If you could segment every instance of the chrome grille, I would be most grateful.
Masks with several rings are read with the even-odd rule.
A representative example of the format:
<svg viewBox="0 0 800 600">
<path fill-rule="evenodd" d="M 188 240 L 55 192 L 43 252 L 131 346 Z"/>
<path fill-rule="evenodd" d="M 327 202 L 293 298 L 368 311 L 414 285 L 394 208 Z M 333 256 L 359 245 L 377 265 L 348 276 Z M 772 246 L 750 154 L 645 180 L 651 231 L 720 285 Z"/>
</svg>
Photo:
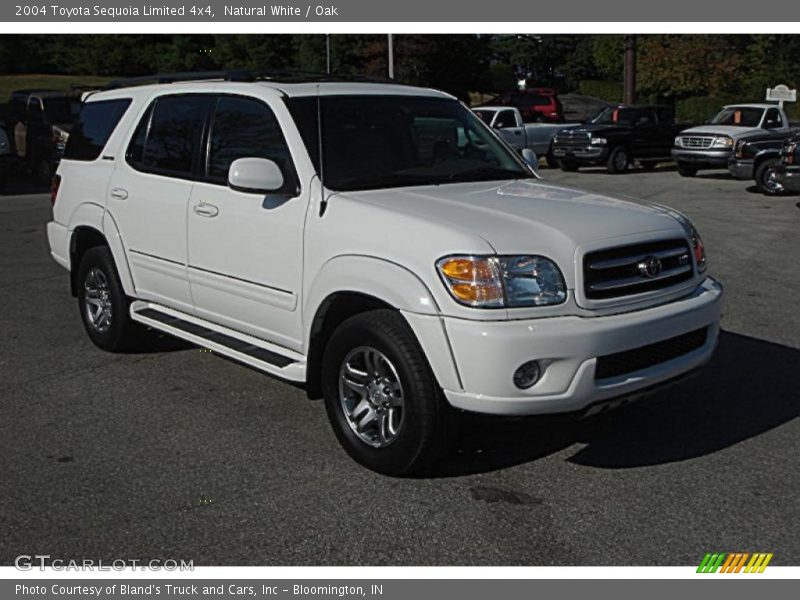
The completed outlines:
<svg viewBox="0 0 800 600">
<path fill-rule="evenodd" d="M 570 130 L 565 130 L 557 133 L 555 141 L 559 146 L 570 147 L 584 147 L 590 144 L 591 138 L 590 134 L 585 132 L 573 132 Z"/>
<path fill-rule="evenodd" d="M 715 139 L 714 137 L 704 136 L 680 136 L 680 146 L 686 148 L 703 149 L 707 149 L 711 147 Z"/>
<path fill-rule="evenodd" d="M 693 276 L 693 264 L 690 249 L 685 239 L 671 239 L 667 240 L 625 246 L 591 252 L 586 254 L 583 261 L 584 275 L 584 292 L 587 299 L 605 299 L 627 296 L 666 288 L 688 280 Z"/>
</svg>

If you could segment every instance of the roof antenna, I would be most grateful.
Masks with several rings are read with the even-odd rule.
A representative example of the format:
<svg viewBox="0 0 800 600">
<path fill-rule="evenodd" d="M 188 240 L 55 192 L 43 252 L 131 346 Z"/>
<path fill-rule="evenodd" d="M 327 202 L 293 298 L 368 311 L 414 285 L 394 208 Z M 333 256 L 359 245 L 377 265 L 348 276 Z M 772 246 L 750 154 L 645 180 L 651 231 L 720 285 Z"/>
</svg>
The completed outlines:
<svg viewBox="0 0 800 600">
<path fill-rule="evenodd" d="M 322 134 L 322 115 L 320 91 L 320 85 L 318 82 L 317 87 L 317 96 L 316 100 L 317 108 L 317 124 L 318 146 L 319 177 L 320 181 L 321 194 L 319 215 L 321 218 L 324 214 L 327 206 L 327 199 L 325 194 L 324 175 L 323 141 Z"/>
</svg>

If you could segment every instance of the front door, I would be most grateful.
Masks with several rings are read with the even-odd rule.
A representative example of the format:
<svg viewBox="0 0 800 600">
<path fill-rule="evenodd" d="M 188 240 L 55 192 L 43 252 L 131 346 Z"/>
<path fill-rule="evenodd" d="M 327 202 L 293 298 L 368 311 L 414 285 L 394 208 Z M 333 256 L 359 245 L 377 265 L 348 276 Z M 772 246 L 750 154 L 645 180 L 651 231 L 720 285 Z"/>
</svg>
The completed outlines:
<svg viewBox="0 0 800 600">
<path fill-rule="evenodd" d="M 514 110 L 500 110 L 495 118 L 494 125 L 501 137 L 515 150 L 520 151 L 524 148 L 525 142 L 524 128 L 517 123 Z"/>
<path fill-rule="evenodd" d="M 271 108 L 262 100 L 246 96 L 221 95 L 215 101 L 207 143 L 208 153 L 204 172 L 192 190 L 188 214 L 188 275 L 197 315 L 208 320 L 290 348 L 297 348 L 302 340 L 299 301 L 302 272 L 303 231 L 308 195 L 300 192 L 294 166 L 280 126 Z M 274 194 L 247 193 L 233 190 L 227 185 L 228 169 L 234 160 L 248 157 L 268 158 L 276 162 L 284 175 L 285 187 Z"/>
</svg>

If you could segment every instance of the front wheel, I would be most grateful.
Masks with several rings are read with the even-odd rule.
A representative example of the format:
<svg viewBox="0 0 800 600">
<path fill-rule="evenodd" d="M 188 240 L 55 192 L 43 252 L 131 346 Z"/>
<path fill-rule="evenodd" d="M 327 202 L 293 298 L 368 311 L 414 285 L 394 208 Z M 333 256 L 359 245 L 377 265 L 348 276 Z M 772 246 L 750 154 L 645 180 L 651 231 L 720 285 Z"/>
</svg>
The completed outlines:
<svg viewBox="0 0 800 600">
<path fill-rule="evenodd" d="M 630 157 L 628 151 L 622 147 L 618 147 L 613 149 L 607 160 L 607 171 L 612 174 L 622 173 L 626 171 L 630 162 Z"/>
<path fill-rule="evenodd" d="M 774 196 L 781 195 L 784 191 L 784 187 L 778 180 L 775 172 L 775 168 L 779 161 L 778 159 L 768 159 L 761 163 L 757 168 L 754 175 L 755 182 L 758 190 L 765 195 Z"/>
<path fill-rule="evenodd" d="M 339 442 L 352 458 L 369 469 L 388 475 L 408 475 L 426 470 L 449 446 L 452 439 L 454 411 L 445 401 L 421 348 L 404 318 L 396 311 L 382 309 L 356 315 L 345 321 L 334 332 L 325 350 L 322 367 L 323 391 L 327 414 Z"/>
<path fill-rule="evenodd" d="M 559 164 L 562 171 L 569 172 L 577 172 L 579 169 L 579 165 L 576 161 L 568 159 L 562 159 Z"/>
<path fill-rule="evenodd" d="M 689 164 L 685 163 L 678 162 L 677 165 L 678 173 L 683 177 L 695 177 L 698 171 L 698 168 Z"/>
</svg>

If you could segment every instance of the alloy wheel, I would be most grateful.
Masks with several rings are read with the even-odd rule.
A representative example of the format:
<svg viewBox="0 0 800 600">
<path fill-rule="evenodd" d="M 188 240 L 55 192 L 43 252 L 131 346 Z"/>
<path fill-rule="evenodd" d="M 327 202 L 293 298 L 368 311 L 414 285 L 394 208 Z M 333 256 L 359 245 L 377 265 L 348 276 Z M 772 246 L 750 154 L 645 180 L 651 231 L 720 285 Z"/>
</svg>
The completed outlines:
<svg viewBox="0 0 800 600">
<path fill-rule="evenodd" d="M 372 347 L 362 346 L 350 351 L 343 360 L 339 374 L 339 393 L 340 405 L 348 425 L 361 441 L 374 448 L 383 448 L 394 442 L 399 435 L 405 421 L 405 400 L 403 388 L 396 369 L 390 360 L 380 351 Z"/>
<path fill-rule="evenodd" d="M 107 278 L 104 272 L 98 268 L 92 268 L 87 274 L 84 283 L 84 302 L 87 319 L 92 328 L 99 333 L 104 333 L 111 327 L 113 310 L 111 296 Z"/>
</svg>

